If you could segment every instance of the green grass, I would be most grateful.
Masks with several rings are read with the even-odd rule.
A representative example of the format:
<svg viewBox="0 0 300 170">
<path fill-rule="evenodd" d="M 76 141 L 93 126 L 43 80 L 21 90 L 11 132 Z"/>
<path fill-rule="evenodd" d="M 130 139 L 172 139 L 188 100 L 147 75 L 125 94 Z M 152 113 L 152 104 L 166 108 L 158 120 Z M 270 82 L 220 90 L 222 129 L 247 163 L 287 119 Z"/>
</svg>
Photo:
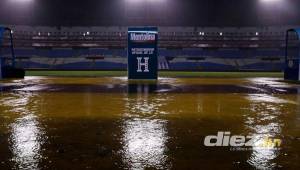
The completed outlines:
<svg viewBox="0 0 300 170">
<path fill-rule="evenodd" d="M 50 71 L 46 70 L 48 71 L 26 71 L 26 76 L 50 76 L 67 77 L 93 77 L 114 76 L 126 76 L 127 74 L 127 72 L 125 71 Z"/>
<path fill-rule="evenodd" d="M 214 78 L 236 78 L 253 77 L 283 77 L 283 73 L 277 72 L 160 72 L 160 76 L 165 77 L 195 77 Z"/>
<path fill-rule="evenodd" d="M 283 73 L 279 72 L 200 72 L 196 72 L 176 71 L 163 71 L 159 72 L 159 77 L 193 77 L 214 78 L 235 78 L 256 77 L 277 77 L 281 78 L 283 77 Z M 101 77 L 108 76 L 106 77 L 113 76 L 126 76 L 128 72 L 124 71 L 50 71 L 46 70 L 48 71 L 26 71 L 26 76 L 45 76 L 66 77 Z"/>
</svg>

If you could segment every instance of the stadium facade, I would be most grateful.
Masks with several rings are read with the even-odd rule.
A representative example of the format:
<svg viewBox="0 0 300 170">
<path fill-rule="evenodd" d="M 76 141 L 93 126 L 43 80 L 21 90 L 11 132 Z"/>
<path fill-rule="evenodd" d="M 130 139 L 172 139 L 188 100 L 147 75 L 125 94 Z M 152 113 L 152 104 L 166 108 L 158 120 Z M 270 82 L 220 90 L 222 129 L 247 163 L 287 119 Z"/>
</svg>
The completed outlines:
<svg viewBox="0 0 300 170">
<path fill-rule="evenodd" d="M 285 26 L 283 27 L 228 27 L 224 28 L 216 27 L 159 27 L 159 62 L 158 66 L 160 70 L 180 70 L 203 71 L 283 71 L 285 64 L 285 31 L 298 26 Z M 79 70 L 127 70 L 127 27 L 49 27 L 15 26 L 8 26 L 13 30 L 17 66 L 27 69 Z M 6 34 L 1 52 L 2 56 L 6 57 L 10 57 L 10 53 L 8 36 Z"/>
</svg>

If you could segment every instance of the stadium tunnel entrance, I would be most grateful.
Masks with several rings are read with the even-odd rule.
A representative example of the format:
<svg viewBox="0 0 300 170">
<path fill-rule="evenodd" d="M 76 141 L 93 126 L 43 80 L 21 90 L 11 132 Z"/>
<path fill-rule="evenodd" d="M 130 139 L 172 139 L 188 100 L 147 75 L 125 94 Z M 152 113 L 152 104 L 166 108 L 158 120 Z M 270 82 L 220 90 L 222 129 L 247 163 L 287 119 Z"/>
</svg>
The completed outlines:
<svg viewBox="0 0 300 170">
<path fill-rule="evenodd" d="M 289 80 L 298 81 L 300 80 L 300 28 L 298 29 L 291 29 L 287 31 L 286 36 L 286 63 L 285 72 L 284 76 L 285 80 Z"/>
</svg>

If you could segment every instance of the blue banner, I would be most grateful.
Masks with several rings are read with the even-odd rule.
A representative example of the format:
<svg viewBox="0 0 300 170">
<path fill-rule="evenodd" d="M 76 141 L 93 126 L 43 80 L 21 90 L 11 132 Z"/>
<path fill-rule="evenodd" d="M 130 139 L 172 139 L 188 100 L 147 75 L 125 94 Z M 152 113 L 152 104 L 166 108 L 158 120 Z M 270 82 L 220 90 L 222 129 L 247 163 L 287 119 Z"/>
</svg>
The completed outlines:
<svg viewBox="0 0 300 170">
<path fill-rule="evenodd" d="M 128 78 L 131 79 L 157 79 L 158 75 L 158 46 L 157 48 L 158 42 L 158 29 L 155 27 L 145 27 L 141 28 L 129 28 L 128 31 Z"/>
</svg>

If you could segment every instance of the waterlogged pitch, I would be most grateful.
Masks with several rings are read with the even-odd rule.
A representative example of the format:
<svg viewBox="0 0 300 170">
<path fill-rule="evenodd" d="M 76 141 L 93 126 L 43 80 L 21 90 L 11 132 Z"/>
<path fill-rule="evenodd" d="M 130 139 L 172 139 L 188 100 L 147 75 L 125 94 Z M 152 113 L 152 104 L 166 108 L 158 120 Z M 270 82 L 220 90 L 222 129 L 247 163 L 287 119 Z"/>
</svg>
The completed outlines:
<svg viewBox="0 0 300 170">
<path fill-rule="evenodd" d="M 300 85 L 293 85 L 280 82 L 275 78 L 254 78 L 236 79 L 194 78 L 161 78 L 157 82 L 128 82 L 126 77 L 100 78 L 79 78 L 27 77 L 23 80 L 7 80 L 1 82 L 0 91 L 0 169 L 109 169 L 197 169 L 214 169 L 239 168 L 243 169 L 254 168 L 261 169 L 270 168 L 300 169 Z M 208 145 L 204 145 L 206 138 Z"/>
</svg>

